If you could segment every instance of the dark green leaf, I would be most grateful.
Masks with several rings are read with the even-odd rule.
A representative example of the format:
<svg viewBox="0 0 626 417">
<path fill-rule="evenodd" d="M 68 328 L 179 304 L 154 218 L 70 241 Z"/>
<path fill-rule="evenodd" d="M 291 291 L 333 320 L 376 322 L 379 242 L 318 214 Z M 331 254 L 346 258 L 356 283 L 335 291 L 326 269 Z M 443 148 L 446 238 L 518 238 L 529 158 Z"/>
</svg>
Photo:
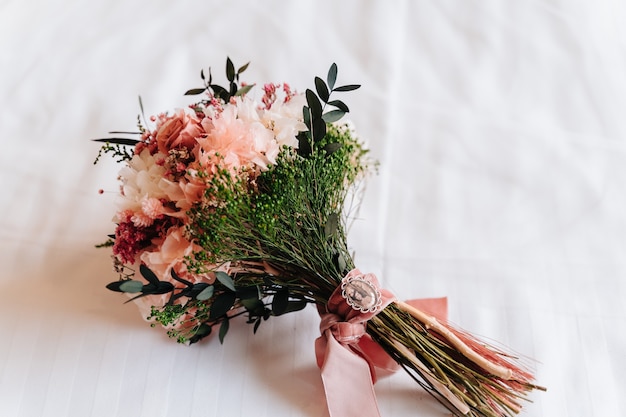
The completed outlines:
<svg viewBox="0 0 626 417">
<path fill-rule="evenodd" d="M 113 137 L 111 138 L 92 139 L 96 142 L 107 143 L 117 144 L 127 146 L 134 146 L 141 141 L 133 139 L 125 138 L 117 138 Z"/>
<path fill-rule="evenodd" d="M 331 143 L 324 146 L 324 149 L 327 153 L 329 155 L 335 152 L 339 149 L 340 149 L 342 145 L 339 143 Z"/>
<path fill-rule="evenodd" d="M 330 101 L 328 104 L 336 107 L 340 110 L 344 111 L 345 113 L 349 112 L 349 109 L 347 105 L 343 102 L 339 100 L 332 100 L 334 101 Z"/>
<path fill-rule="evenodd" d="M 310 129 L 311 127 L 311 114 L 308 106 L 303 106 L 303 121 L 307 128 Z"/>
<path fill-rule="evenodd" d="M 237 91 L 235 94 L 235 96 L 241 96 L 249 92 L 254 86 L 254 84 L 249 84 L 237 90 Z"/>
<path fill-rule="evenodd" d="M 209 285 L 201 291 L 195 297 L 196 300 L 202 301 L 210 299 L 213 296 L 214 292 L 214 287 Z"/>
<path fill-rule="evenodd" d="M 253 315 L 256 316 L 262 315 L 264 311 L 264 305 L 262 301 L 258 299 L 252 298 L 248 298 L 250 299 L 242 299 L 241 302 L 248 312 Z"/>
<path fill-rule="evenodd" d="M 230 97 L 229 91 L 225 89 L 225 88 L 218 85 L 212 84 L 210 84 L 210 87 L 213 91 L 215 96 L 227 102 L 229 101 Z"/>
<path fill-rule="evenodd" d="M 182 278 L 181 279 L 172 267 L 171 271 L 171 275 L 173 279 L 189 287 L 193 287 L 193 283 Z"/>
<path fill-rule="evenodd" d="M 196 88 L 188 90 L 183 94 L 186 95 L 198 95 L 204 93 L 206 90 L 206 88 Z"/>
<path fill-rule="evenodd" d="M 322 116 L 322 119 L 327 123 L 332 123 L 337 121 L 341 119 L 346 113 L 345 111 L 341 110 L 333 110 L 326 113 Z"/>
<path fill-rule="evenodd" d="M 141 292 L 143 287 L 143 283 L 141 281 L 133 280 L 127 280 L 122 283 L 119 287 L 119 288 L 122 292 L 129 293 L 137 293 Z"/>
<path fill-rule="evenodd" d="M 288 305 L 283 314 L 286 314 L 292 312 L 299 311 L 305 308 L 307 304 L 307 300 L 293 300 L 295 301 L 290 301 Z"/>
<path fill-rule="evenodd" d="M 322 101 L 326 103 L 328 101 L 329 97 L 329 93 L 328 88 L 325 83 L 321 78 L 317 77 L 316 76 L 314 80 L 315 84 L 316 90 L 319 97 Z"/>
<path fill-rule="evenodd" d="M 253 328 L 253 332 L 255 335 L 261 323 L 261 318 L 259 317 L 256 321 Z"/>
<path fill-rule="evenodd" d="M 110 131 L 107 133 L 112 134 L 128 134 L 139 135 L 143 134 L 141 132 L 137 132 L 119 131 Z"/>
<path fill-rule="evenodd" d="M 230 96 L 234 96 L 238 90 L 237 85 L 235 82 L 231 82 L 230 84 L 230 88 L 229 92 Z"/>
<path fill-rule="evenodd" d="M 327 76 L 327 80 L 328 88 L 333 89 L 335 84 L 338 70 L 336 63 L 333 63 L 329 69 Z"/>
<path fill-rule="evenodd" d="M 357 89 L 361 87 L 361 85 L 356 84 L 352 84 L 350 85 L 346 85 L 338 87 L 333 89 L 333 91 L 339 92 L 343 92 L 352 91 Z"/>
<path fill-rule="evenodd" d="M 197 342 L 203 338 L 209 335 L 212 331 L 212 327 L 208 325 L 203 323 L 198 328 L 194 334 L 189 340 L 190 344 L 192 344 Z"/>
<path fill-rule="evenodd" d="M 250 63 L 249 61 L 248 63 L 247 63 L 240 67 L 237 71 L 237 75 L 241 74 L 242 73 L 247 69 Z"/>
<path fill-rule="evenodd" d="M 106 285 L 106 288 L 112 291 L 119 292 L 124 292 L 124 291 L 120 289 L 120 286 L 130 280 L 120 280 L 118 281 L 112 282 Z"/>
<path fill-rule="evenodd" d="M 239 288 L 236 292 L 236 296 L 240 299 L 259 299 L 261 298 L 261 294 L 258 287 L 256 286 L 247 286 L 249 287 Z"/>
<path fill-rule="evenodd" d="M 226 314 L 233 306 L 235 302 L 236 297 L 234 292 L 225 292 L 218 295 L 213 302 L 211 306 L 210 313 L 210 319 L 214 320 L 219 318 Z"/>
<path fill-rule="evenodd" d="M 224 272 L 220 271 L 215 272 L 215 273 L 217 280 L 221 283 L 226 287 L 232 291 L 235 291 L 235 287 L 234 282 L 230 276 Z"/>
<path fill-rule="evenodd" d="M 202 80 L 205 80 L 205 77 L 203 69 L 201 69 L 201 71 L 200 76 Z"/>
<path fill-rule="evenodd" d="M 329 216 L 325 225 L 325 235 L 327 238 L 335 234 L 337 230 L 338 224 L 338 217 L 337 213 L 331 213 Z"/>
<path fill-rule="evenodd" d="M 226 72 L 227 78 L 229 82 L 233 82 L 235 78 L 235 69 L 233 63 L 230 58 L 227 58 L 226 67 Z"/>
<path fill-rule="evenodd" d="M 322 107 L 319 99 L 313 91 L 308 88 L 305 93 L 307 102 L 311 112 L 311 119 L 313 120 L 317 119 L 321 119 L 322 113 Z"/>
<path fill-rule="evenodd" d="M 313 137 L 313 143 L 318 142 L 322 140 L 326 134 L 326 124 L 322 118 L 318 118 L 313 120 L 312 126 L 313 132 L 312 131 Z"/>
<path fill-rule="evenodd" d="M 306 132 L 301 132 L 297 135 L 298 143 L 298 154 L 304 157 L 311 155 L 312 151 L 310 141 Z"/>
<path fill-rule="evenodd" d="M 289 301 L 289 293 L 288 289 L 284 288 L 276 292 L 273 298 L 272 303 L 272 309 L 273 313 L 277 316 L 283 314 L 287 308 Z"/>
<path fill-rule="evenodd" d="M 157 286 L 160 282 L 158 278 L 145 264 L 141 264 L 140 267 L 140 272 L 143 277 L 151 284 Z"/>
<path fill-rule="evenodd" d="M 155 294 L 165 294 L 174 290 L 174 286 L 172 283 L 165 281 L 160 281 L 156 284 L 151 283 L 143 286 L 142 293 L 146 295 Z"/>
<path fill-rule="evenodd" d="M 224 339 L 229 329 L 229 318 L 225 317 L 220 326 L 219 333 L 219 340 L 222 345 L 224 340 Z"/>
</svg>

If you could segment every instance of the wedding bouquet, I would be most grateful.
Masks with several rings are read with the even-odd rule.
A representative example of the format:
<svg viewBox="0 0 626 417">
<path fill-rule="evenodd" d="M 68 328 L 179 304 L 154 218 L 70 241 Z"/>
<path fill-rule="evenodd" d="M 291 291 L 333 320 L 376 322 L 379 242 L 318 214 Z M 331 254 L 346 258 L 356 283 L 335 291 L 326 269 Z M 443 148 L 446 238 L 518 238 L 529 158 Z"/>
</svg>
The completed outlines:
<svg viewBox="0 0 626 417">
<path fill-rule="evenodd" d="M 222 343 L 234 318 L 243 314 L 256 332 L 263 321 L 315 304 L 321 317 L 320 333 L 315 349 L 324 384 L 331 416 L 379 415 L 372 387 L 378 376 L 402 368 L 457 416 L 508 417 L 521 411 L 521 401 L 529 391 L 537 388 L 530 373 L 517 364 L 514 357 L 488 346 L 446 322 L 445 299 L 401 301 L 380 286 L 376 276 L 358 271 L 348 250 L 346 234 L 356 187 L 375 166 L 351 125 L 340 121 L 350 108 L 335 96 L 360 88 L 353 84 L 337 86 L 337 65 L 331 65 L 325 80 L 315 76 L 314 88 L 298 94 L 287 83 L 256 86 L 239 80 L 248 65 L 237 68 L 227 58 L 225 87 L 216 84 L 209 69 L 208 77 L 201 71 L 202 87 L 189 90 L 186 94 L 199 97 L 189 108 L 145 118 L 142 105 L 137 132 L 110 132 L 121 136 L 96 140 L 104 143 L 98 157 L 107 152 L 123 165 L 120 174 L 120 206 L 115 216 L 116 230 L 102 246 L 111 247 L 114 266 L 120 278 L 106 288 L 128 294 L 153 326 L 162 325 L 171 337 L 182 343 L 195 343 L 216 331 Z"/>
</svg>

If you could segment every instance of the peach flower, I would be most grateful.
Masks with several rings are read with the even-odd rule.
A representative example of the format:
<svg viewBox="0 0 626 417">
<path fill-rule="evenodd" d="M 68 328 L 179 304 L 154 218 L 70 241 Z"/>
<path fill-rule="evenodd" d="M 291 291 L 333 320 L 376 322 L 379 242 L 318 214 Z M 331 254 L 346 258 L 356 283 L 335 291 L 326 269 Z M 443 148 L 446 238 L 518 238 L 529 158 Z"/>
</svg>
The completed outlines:
<svg viewBox="0 0 626 417">
<path fill-rule="evenodd" d="M 185 147 L 190 150 L 194 148 L 196 144 L 196 138 L 204 134 L 204 131 L 200 122 L 194 114 L 186 114 L 183 110 L 179 110 L 173 115 L 165 118 L 157 127 L 155 138 L 159 152 L 167 155 L 169 150 L 181 147 Z"/>
</svg>

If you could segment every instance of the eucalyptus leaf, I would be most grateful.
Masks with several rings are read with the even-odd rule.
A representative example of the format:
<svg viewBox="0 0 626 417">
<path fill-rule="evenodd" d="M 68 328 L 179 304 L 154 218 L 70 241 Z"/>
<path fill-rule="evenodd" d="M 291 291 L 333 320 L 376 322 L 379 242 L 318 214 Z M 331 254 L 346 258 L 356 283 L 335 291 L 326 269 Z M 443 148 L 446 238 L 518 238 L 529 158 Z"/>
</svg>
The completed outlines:
<svg viewBox="0 0 626 417">
<path fill-rule="evenodd" d="M 333 89 L 336 81 L 338 69 L 336 63 L 333 63 L 329 69 L 327 76 L 327 80 L 328 88 Z"/>
<path fill-rule="evenodd" d="M 197 342 L 203 338 L 209 335 L 212 331 L 212 327 L 209 325 L 202 323 L 198 328 L 194 334 L 189 340 L 190 344 L 196 343 Z"/>
<path fill-rule="evenodd" d="M 122 292 L 129 293 L 137 293 L 142 292 L 143 284 L 141 281 L 133 280 L 127 280 L 122 283 L 119 287 Z"/>
<path fill-rule="evenodd" d="M 242 299 L 241 302 L 246 309 L 249 313 L 255 315 L 262 315 L 262 314 L 264 310 L 264 305 L 262 301 L 258 299 L 252 298 L 248 298 L 250 299 Z"/>
<path fill-rule="evenodd" d="M 172 267 L 171 272 L 171 277 L 175 280 L 187 286 L 188 287 L 193 287 L 193 283 L 182 278 L 178 276 L 178 275 Z"/>
<path fill-rule="evenodd" d="M 205 288 L 199 293 L 195 296 L 195 299 L 200 301 L 204 301 L 209 299 L 213 296 L 214 292 L 214 287 L 210 285 Z"/>
<path fill-rule="evenodd" d="M 317 93 L 319 97 L 322 101 L 326 103 L 328 101 L 329 97 L 329 92 L 325 82 L 320 78 L 319 77 L 315 77 L 314 81 Z"/>
<path fill-rule="evenodd" d="M 299 311 L 305 308 L 307 304 L 307 300 L 291 300 L 293 301 L 289 301 L 288 305 L 283 314 L 291 313 L 292 312 Z"/>
<path fill-rule="evenodd" d="M 352 91 L 357 89 L 361 87 L 361 85 L 355 84 L 349 84 L 351 85 L 346 85 L 338 87 L 333 89 L 333 91 L 339 92 L 343 92 Z"/>
<path fill-rule="evenodd" d="M 323 114 L 322 119 L 327 123 L 332 123 L 337 121 L 341 119 L 346 113 L 345 111 L 341 110 L 333 110 Z"/>
<path fill-rule="evenodd" d="M 224 292 L 215 297 L 210 309 L 209 319 L 214 320 L 219 318 L 225 315 L 233 306 L 235 302 L 236 297 L 234 292 Z"/>
<path fill-rule="evenodd" d="M 203 69 L 201 69 L 200 76 L 202 80 L 205 80 L 205 77 Z"/>
<path fill-rule="evenodd" d="M 312 120 L 321 118 L 322 114 L 322 107 L 318 97 L 311 89 L 307 89 L 305 93 L 306 99 L 311 112 L 311 116 Z"/>
<path fill-rule="evenodd" d="M 215 272 L 215 273 L 217 280 L 221 283 L 226 287 L 232 291 L 235 291 L 235 287 L 234 282 L 230 276 L 227 273 L 220 271 Z"/>
<path fill-rule="evenodd" d="M 229 329 L 229 318 L 225 317 L 220 326 L 219 333 L 219 340 L 222 345 L 224 340 L 224 339 Z"/>
<path fill-rule="evenodd" d="M 339 100 L 332 100 L 334 101 L 330 101 L 328 104 L 336 107 L 340 110 L 344 111 L 345 113 L 349 112 L 349 109 L 347 105 L 343 102 Z"/>
<path fill-rule="evenodd" d="M 318 118 L 313 120 L 312 126 L 313 132 L 312 131 L 313 137 L 313 143 L 318 142 L 322 140 L 326 134 L 326 124 L 322 118 Z"/>
<path fill-rule="evenodd" d="M 192 88 L 194 89 L 190 89 L 185 92 L 184 95 L 198 95 L 204 93 L 206 90 L 206 88 Z"/>
<path fill-rule="evenodd" d="M 159 280 L 155 273 L 149 269 L 145 264 L 141 264 L 140 267 L 140 272 L 143 277 L 150 283 L 156 286 L 159 284 Z"/>
</svg>

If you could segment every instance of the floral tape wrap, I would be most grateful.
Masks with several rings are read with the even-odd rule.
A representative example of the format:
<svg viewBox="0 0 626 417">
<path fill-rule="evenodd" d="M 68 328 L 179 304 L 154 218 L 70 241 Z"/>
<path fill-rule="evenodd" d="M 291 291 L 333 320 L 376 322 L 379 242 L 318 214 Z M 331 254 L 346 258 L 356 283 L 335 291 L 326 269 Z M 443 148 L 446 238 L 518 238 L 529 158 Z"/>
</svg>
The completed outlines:
<svg viewBox="0 0 626 417">
<path fill-rule="evenodd" d="M 380 417 L 373 386 L 378 376 L 394 372 L 400 367 L 366 332 L 367 321 L 395 300 L 394 295 L 388 291 L 380 288 L 378 280 L 374 274 L 363 274 L 357 268 L 347 274 L 342 281 L 342 285 L 335 290 L 329 299 L 325 311 L 320 311 L 321 320 L 320 327 L 321 335 L 315 342 L 317 363 L 321 371 L 330 417 Z M 445 299 L 423 300 L 424 304 L 430 304 L 445 315 Z"/>
</svg>

